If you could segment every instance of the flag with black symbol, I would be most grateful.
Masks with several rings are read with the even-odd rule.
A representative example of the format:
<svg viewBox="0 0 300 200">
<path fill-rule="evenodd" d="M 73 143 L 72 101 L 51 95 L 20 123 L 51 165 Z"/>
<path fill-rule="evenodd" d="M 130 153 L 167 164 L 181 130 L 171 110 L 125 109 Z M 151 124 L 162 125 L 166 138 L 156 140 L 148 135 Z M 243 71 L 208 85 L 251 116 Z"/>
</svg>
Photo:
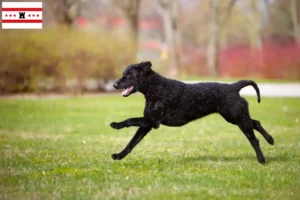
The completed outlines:
<svg viewBox="0 0 300 200">
<path fill-rule="evenodd" d="M 42 2 L 2 2 L 2 29 L 42 29 Z"/>
</svg>

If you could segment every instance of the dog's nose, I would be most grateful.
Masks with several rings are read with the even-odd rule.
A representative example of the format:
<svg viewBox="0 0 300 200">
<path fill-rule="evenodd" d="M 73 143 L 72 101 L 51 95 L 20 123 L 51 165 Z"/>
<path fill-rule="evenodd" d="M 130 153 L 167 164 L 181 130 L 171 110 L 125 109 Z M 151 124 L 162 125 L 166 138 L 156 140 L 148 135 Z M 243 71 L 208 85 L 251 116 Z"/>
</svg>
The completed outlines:
<svg viewBox="0 0 300 200">
<path fill-rule="evenodd" d="M 113 86 L 115 89 L 118 89 L 118 84 L 116 83 L 114 83 Z"/>
</svg>

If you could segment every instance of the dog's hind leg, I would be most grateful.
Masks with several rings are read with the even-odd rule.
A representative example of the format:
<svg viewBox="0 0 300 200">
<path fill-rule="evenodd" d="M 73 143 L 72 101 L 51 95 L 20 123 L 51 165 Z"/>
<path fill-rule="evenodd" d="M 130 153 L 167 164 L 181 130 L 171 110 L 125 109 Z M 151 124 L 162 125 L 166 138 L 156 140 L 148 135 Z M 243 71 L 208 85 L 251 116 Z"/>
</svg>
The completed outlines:
<svg viewBox="0 0 300 200">
<path fill-rule="evenodd" d="M 259 163 L 265 163 L 265 159 L 263 154 L 260 148 L 259 141 L 254 134 L 252 122 L 250 118 L 248 119 L 246 118 L 245 120 L 245 118 L 239 122 L 238 125 L 241 130 L 245 135 L 251 144 L 254 149 L 256 153 L 257 159 Z"/>
<path fill-rule="evenodd" d="M 261 133 L 265 139 L 266 139 L 268 143 L 272 145 L 274 144 L 274 140 L 272 136 L 268 134 L 264 128 L 263 128 L 258 120 L 253 120 L 252 118 L 252 122 L 253 128 L 254 129 Z"/>
<path fill-rule="evenodd" d="M 151 127 L 149 128 L 143 128 L 139 127 L 137 131 L 133 138 L 131 140 L 127 145 L 120 153 L 116 154 L 112 154 L 112 159 L 116 160 L 120 160 L 122 159 L 133 150 L 133 149 L 144 137 L 151 129 Z"/>
<path fill-rule="evenodd" d="M 257 159 L 259 163 L 264 163 L 265 159 L 261 150 L 258 140 L 254 134 L 253 128 L 258 126 L 254 126 L 250 117 L 249 112 L 248 105 L 247 101 L 243 98 L 240 98 L 234 105 L 230 107 L 230 106 L 225 107 L 220 111 L 219 112 L 223 117 L 224 119 L 230 123 L 237 125 L 248 139 L 254 149 L 256 153 Z"/>
</svg>

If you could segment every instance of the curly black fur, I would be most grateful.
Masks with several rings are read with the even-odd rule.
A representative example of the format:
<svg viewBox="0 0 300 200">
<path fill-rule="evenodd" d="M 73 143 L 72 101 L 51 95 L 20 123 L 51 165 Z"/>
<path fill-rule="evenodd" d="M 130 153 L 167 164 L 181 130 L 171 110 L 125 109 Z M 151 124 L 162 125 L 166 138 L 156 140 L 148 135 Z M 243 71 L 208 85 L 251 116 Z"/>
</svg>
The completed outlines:
<svg viewBox="0 0 300 200">
<path fill-rule="evenodd" d="M 260 122 L 251 118 L 249 114 L 247 101 L 239 95 L 239 91 L 244 87 L 249 85 L 253 86 L 256 91 L 259 103 L 260 101 L 260 93 L 256 83 L 250 80 L 242 80 L 232 84 L 216 83 L 206 83 L 186 84 L 179 81 L 166 78 L 160 75 L 151 69 L 151 62 L 142 62 L 142 63 L 131 65 L 126 68 L 121 79 L 114 84 L 115 89 L 124 89 L 123 96 L 127 97 L 133 93 L 138 91 L 142 93 L 146 99 L 146 103 L 143 117 L 127 119 L 121 122 L 115 122 L 111 123 L 111 127 L 118 129 L 131 126 L 137 126 L 139 127 L 135 135 L 126 147 L 120 153 L 111 155 L 114 160 L 119 160 L 125 157 L 143 138 L 152 128 L 159 128 L 160 124 L 168 126 L 182 126 L 192 121 L 213 113 L 218 113 L 228 122 L 237 125 L 249 140 L 256 153 L 257 157 L 259 163 L 264 163 L 265 159 L 259 145 L 259 142 L 255 136 L 253 129 L 261 133 L 271 146 L 274 144 L 274 139 L 265 130 L 260 124 Z"/>
</svg>

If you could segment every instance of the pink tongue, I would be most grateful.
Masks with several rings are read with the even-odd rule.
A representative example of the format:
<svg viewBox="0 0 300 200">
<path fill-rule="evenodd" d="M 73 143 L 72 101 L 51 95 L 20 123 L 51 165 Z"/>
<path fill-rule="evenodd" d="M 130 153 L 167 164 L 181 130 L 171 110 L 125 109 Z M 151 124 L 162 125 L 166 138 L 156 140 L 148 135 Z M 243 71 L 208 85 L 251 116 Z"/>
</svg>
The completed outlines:
<svg viewBox="0 0 300 200">
<path fill-rule="evenodd" d="M 125 89 L 122 93 L 122 95 L 128 95 L 132 87 L 129 87 Z"/>
<path fill-rule="evenodd" d="M 126 88 L 122 93 L 122 95 L 126 95 L 128 93 L 129 89 L 130 88 Z"/>
</svg>

